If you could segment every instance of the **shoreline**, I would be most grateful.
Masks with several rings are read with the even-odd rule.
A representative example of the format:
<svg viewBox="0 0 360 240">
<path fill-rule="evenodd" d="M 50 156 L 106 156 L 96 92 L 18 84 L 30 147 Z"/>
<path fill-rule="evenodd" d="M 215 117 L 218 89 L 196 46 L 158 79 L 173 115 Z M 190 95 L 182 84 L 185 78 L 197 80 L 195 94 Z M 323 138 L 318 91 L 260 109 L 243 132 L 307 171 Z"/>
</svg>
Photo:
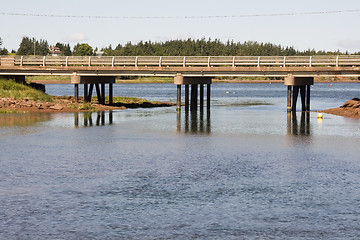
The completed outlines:
<svg viewBox="0 0 360 240">
<path fill-rule="evenodd" d="M 153 102 L 144 100 L 137 102 L 132 101 L 126 102 L 116 102 L 111 105 L 106 104 L 104 105 L 93 102 L 89 103 L 85 103 L 81 97 L 77 103 L 74 97 L 69 96 L 61 97 L 53 96 L 53 102 L 33 101 L 26 98 L 21 100 L 16 100 L 12 98 L 0 98 L 0 113 L 41 113 L 70 112 L 90 112 L 103 111 L 124 110 L 134 108 L 143 108 L 166 107 L 171 107 L 176 105 L 174 103 L 164 102 Z"/>
<path fill-rule="evenodd" d="M 355 98 L 345 102 L 343 105 L 337 108 L 333 108 L 324 110 L 318 111 L 317 112 L 325 113 L 339 116 L 351 118 L 356 119 L 360 119 L 360 99 L 356 98 Z"/>
</svg>

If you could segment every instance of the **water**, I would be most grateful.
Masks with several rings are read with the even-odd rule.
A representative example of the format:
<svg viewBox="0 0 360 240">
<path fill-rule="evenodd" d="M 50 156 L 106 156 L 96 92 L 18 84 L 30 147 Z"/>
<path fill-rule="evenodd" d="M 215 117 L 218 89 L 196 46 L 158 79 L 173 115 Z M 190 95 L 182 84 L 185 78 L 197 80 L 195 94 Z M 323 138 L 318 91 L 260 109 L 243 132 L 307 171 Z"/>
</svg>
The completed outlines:
<svg viewBox="0 0 360 240">
<path fill-rule="evenodd" d="M 212 90 L 213 98 L 211 112 L 206 111 L 188 115 L 184 110 L 178 115 L 174 108 L 140 109 L 99 113 L 80 113 L 0 115 L 0 239 L 358 239 L 360 235 L 360 162 L 359 158 L 360 130 L 360 121 L 326 114 L 323 120 L 318 120 L 314 112 L 308 114 L 299 112 L 291 115 L 286 114 L 286 87 L 280 84 L 214 84 Z M 311 109 L 316 110 L 339 106 L 347 100 L 358 96 L 360 84 L 316 84 L 312 90 Z M 115 86 L 115 95 L 142 97 L 152 100 L 176 100 L 176 88 L 170 84 L 130 85 Z M 61 95 L 72 94 L 73 88 L 55 85 L 47 88 L 49 92 Z"/>
</svg>

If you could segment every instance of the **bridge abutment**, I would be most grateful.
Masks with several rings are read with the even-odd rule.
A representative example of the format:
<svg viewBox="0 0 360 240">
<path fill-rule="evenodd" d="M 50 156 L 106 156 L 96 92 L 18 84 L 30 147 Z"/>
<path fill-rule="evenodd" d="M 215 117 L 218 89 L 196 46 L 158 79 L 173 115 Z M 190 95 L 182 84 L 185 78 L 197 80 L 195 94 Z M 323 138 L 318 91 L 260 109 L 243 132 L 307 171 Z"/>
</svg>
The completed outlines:
<svg viewBox="0 0 360 240">
<path fill-rule="evenodd" d="M 177 110 L 179 111 L 181 108 L 181 86 L 184 85 L 185 91 L 185 110 L 198 110 L 198 97 L 200 97 L 200 107 L 201 111 L 204 107 L 204 86 L 207 85 L 207 109 L 210 109 L 210 94 L 211 90 L 212 78 L 210 77 L 189 77 L 179 74 L 174 77 L 174 84 L 177 85 Z"/>
<path fill-rule="evenodd" d="M 287 97 L 287 112 L 296 111 L 297 107 L 297 101 L 299 93 L 300 91 L 300 95 L 302 104 L 302 111 L 310 111 L 310 89 L 312 84 L 313 86 L 314 82 L 314 77 L 295 77 L 291 75 L 285 77 L 284 86 L 288 86 Z"/>
</svg>

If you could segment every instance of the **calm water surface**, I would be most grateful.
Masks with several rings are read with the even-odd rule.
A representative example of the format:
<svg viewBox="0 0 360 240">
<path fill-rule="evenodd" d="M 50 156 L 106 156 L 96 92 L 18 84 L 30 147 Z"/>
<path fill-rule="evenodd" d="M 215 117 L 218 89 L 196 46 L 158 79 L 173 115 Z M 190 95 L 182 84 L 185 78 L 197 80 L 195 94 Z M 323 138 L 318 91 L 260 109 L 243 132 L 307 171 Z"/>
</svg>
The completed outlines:
<svg viewBox="0 0 360 240">
<path fill-rule="evenodd" d="M 286 87 L 280 84 L 212 84 L 212 110 L 177 114 L 174 108 L 140 109 L 99 113 L 13 114 L 0 115 L 0 239 L 356 239 L 360 238 L 360 121 L 326 114 L 323 120 L 318 120 L 315 112 L 286 114 Z M 316 84 L 312 89 L 312 111 L 339 106 L 349 99 L 359 96 L 360 84 Z M 171 84 L 127 84 L 115 86 L 115 95 L 142 97 L 152 100 L 176 101 L 176 88 Z M 73 87 L 53 85 L 46 88 L 50 94 L 63 95 L 73 95 Z"/>
</svg>

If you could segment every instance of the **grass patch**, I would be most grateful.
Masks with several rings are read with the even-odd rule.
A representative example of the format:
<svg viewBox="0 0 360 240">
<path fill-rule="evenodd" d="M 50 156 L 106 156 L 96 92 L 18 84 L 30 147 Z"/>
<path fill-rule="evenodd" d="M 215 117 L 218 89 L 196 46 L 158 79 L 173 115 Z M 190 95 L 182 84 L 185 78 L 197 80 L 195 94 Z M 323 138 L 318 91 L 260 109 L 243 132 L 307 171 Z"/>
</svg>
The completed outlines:
<svg viewBox="0 0 360 240">
<path fill-rule="evenodd" d="M 23 111 L 14 110 L 6 109 L 0 109 L 0 114 L 7 114 L 22 113 L 26 113 Z"/>
<path fill-rule="evenodd" d="M 149 102 L 146 100 L 141 98 L 129 97 L 125 97 L 120 96 L 116 97 L 113 97 L 113 102 L 116 103 L 133 104 L 143 104 L 145 102 Z M 106 101 L 108 101 L 108 97 L 106 97 Z"/>
<path fill-rule="evenodd" d="M 53 101 L 53 97 L 41 91 L 37 90 L 25 85 L 17 83 L 13 80 L 9 80 L 2 78 L 0 78 L 0 97 L 7 98 L 12 98 L 16 100 L 20 100 L 26 98 L 27 98 L 34 101 L 40 101 L 49 102 Z"/>
<path fill-rule="evenodd" d="M 91 103 L 83 103 L 81 106 L 80 104 L 78 109 L 80 110 L 93 111 L 97 110 L 95 108 L 95 107 L 92 106 Z"/>
<path fill-rule="evenodd" d="M 71 81 L 71 77 L 69 76 L 65 76 L 49 75 L 50 76 L 44 75 L 46 76 L 26 76 L 26 82 L 29 83 L 35 80 L 50 81 L 55 81 L 53 80 L 60 81 Z"/>
</svg>

